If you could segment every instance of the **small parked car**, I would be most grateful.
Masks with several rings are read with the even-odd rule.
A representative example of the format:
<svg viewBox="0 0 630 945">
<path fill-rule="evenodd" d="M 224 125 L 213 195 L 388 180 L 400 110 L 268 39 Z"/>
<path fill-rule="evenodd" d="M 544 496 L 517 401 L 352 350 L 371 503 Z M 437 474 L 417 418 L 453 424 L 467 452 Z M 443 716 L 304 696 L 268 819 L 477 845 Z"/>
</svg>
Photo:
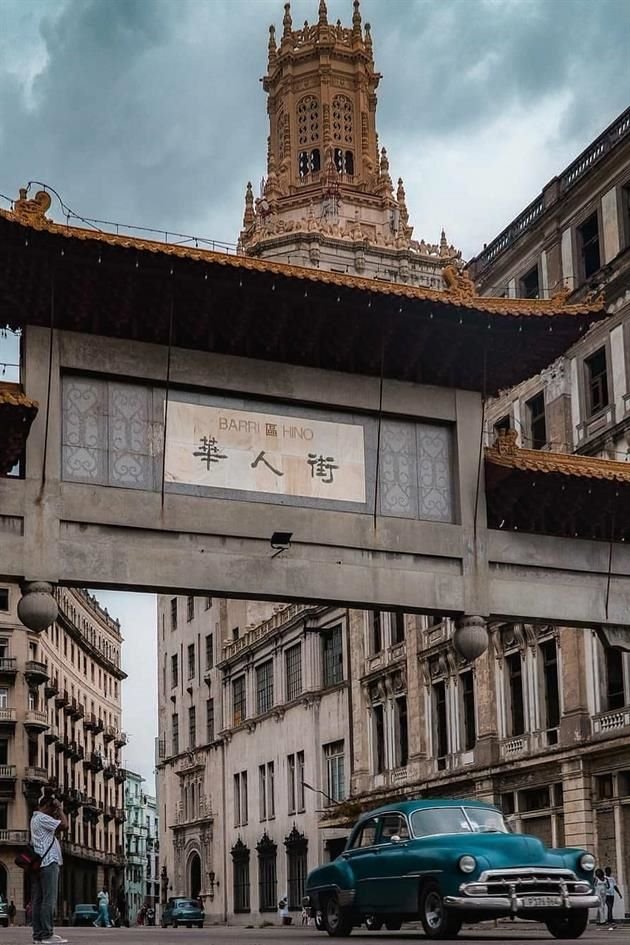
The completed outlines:
<svg viewBox="0 0 630 945">
<path fill-rule="evenodd" d="M 165 907 L 162 911 L 161 922 L 161 927 L 165 928 L 171 925 L 176 928 L 180 925 L 184 925 L 188 928 L 195 926 L 199 928 L 203 928 L 205 918 L 205 914 L 199 900 L 195 899 L 179 897 L 169 898 Z"/>
<path fill-rule="evenodd" d="M 0 897 L 0 926 L 7 928 L 9 925 L 9 921 L 8 902 Z"/>
<path fill-rule="evenodd" d="M 97 920 L 99 913 L 97 907 L 91 903 L 86 904 L 77 904 L 74 908 L 71 919 L 71 926 L 90 926 Z"/>
<path fill-rule="evenodd" d="M 353 927 L 365 923 L 369 929 L 399 930 L 403 922 L 420 920 L 427 938 L 444 939 L 455 937 L 464 923 L 514 916 L 544 923 L 551 934 L 560 939 L 578 938 L 587 928 L 589 910 L 599 905 L 592 884 L 595 861 L 591 853 L 574 848 L 548 849 L 538 838 L 510 832 L 499 809 L 485 802 L 446 799 L 408 801 L 379 808 L 362 816 L 353 829 L 344 852 L 337 859 L 312 871 L 307 877 L 305 905 L 319 928 L 336 937 L 349 935 Z"/>
</svg>

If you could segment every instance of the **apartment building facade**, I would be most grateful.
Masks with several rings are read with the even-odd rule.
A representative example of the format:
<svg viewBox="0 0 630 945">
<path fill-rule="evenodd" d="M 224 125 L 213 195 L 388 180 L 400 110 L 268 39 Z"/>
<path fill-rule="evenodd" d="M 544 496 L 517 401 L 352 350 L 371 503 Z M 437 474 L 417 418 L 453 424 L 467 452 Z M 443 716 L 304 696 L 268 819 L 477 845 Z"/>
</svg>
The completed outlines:
<svg viewBox="0 0 630 945">
<path fill-rule="evenodd" d="M 131 925 L 136 922 L 140 911 L 143 907 L 155 908 L 159 898 L 159 827 L 155 797 L 149 796 L 144 789 L 144 777 L 128 769 L 125 787 L 125 892 L 128 918 Z"/>
<path fill-rule="evenodd" d="M 30 896 L 27 879 L 13 863 L 17 846 L 27 842 L 30 815 L 47 783 L 56 786 L 69 816 L 70 828 L 63 842 L 64 866 L 60 883 L 58 914 L 61 919 L 68 918 L 76 902 L 94 901 L 97 889 L 104 884 L 113 893 L 122 881 L 124 858 L 123 835 L 124 812 L 122 751 L 127 739 L 121 728 L 121 688 L 125 675 L 119 666 L 122 638 L 119 626 L 88 592 L 60 588 L 57 592 L 59 619 L 41 635 L 29 633 L 16 617 L 20 591 L 14 584 L 0 587 L 0 891 L 15 902 L 20 916 Z"/>
</svg>

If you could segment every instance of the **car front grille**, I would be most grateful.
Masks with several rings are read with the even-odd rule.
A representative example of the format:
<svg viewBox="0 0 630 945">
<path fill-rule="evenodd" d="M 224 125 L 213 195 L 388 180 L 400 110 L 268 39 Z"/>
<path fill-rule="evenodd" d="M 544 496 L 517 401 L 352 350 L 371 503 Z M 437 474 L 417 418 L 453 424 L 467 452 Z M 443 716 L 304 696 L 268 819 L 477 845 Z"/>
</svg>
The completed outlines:
<svg viewBox="0 0 630 945">
<path fill-rule="evenodd" d="M 535 869 L 516 869 L 494 870 L 485 871 L 473 885 L 487 886 L 487 896 L 508 896 L 513 892 L 520 894 L 560 895 L 563 891 L 570 894 L 584 890 L 574 890 L 578 883 L 582 888 L 585 882 L 577 878 L 574 872 L 567 870 L 555 869 L 549 870 Z"/>
</svg>

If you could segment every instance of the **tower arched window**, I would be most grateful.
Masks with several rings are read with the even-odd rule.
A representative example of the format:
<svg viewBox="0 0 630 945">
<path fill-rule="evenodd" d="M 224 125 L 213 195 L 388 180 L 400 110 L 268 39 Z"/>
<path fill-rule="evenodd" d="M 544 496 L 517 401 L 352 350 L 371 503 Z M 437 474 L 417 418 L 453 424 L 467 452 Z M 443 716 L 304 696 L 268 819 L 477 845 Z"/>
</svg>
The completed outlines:
<svg viewBox="0 0 630 945">
<path fill-rule="evenodd" d="M 298 174 L 300 178 L 304 178 L 320 170 L 321 164 L 321 155 L 319 147 L 314 147 L 320 141 L 320 107 L 319 100 L 313 95 L 305 95 L 297 102 L 298 157 Z"/>
<path fill-rule="evenodd" d="M 277 125 L 277 152 L 279 161 L 283 160 L 285 156 L 285 132 L 287 121 L 287 115 L 285 112 L 281 112 L 278 118 Z"/>
<path fill-rule="evenodd" d="M 349 145 L 353 144 L 353 105 L 351 100 L 347 95 L 339 94 L 334 97 L 332 105 L 332 135 L 334 141 Z"/>
</svg>

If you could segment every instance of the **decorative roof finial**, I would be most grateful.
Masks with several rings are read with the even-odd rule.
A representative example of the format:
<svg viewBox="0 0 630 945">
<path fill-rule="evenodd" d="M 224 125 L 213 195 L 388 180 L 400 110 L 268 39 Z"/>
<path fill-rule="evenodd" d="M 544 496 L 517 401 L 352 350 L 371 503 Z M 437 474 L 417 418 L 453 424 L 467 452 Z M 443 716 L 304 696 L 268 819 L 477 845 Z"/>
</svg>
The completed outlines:
<svg viewBox="0 0 630 945">
<path fill-rule="evenodd" d="M 245 199 L 245 210 L 243 220 L 243 228 L 247 229 L 255 222 L 254 201 L 253 191 L 251 182 L 248 182 L 247 185 Z"/>
<path fill-rule="evenodd" d="M 403 204 L 405 203 L 406 196 L 405 192 L 402 178 L 399 178 L 397 184 L 398 184 L 397 189 L 397 193 L 396 198 L 398 203 Z"/>
<path fill-rule="evenodd" d="M 362 20 L 360 12 L 360 0 L 354 0 L 353 5 L 354 9 L 352 20 L 353 28 L 352 32 L 353 34 L 353 38 L 361 39 L 361 24 Z"/>
<path fill-rule="evenodd" d="M 290 36 L 292 28 L 292 20 L 290 10 L 290 4 L 288 1 L 284 6 L 285 13 L 283 19 L 283 38 L 287 38 Z"/>
<path fill-rule="evenodd" d="M 268 48 L 269 60 L 275 59 L 277 48 L 276 44 L 275 31 L 275 27 L 272 23 L 269 28 L 269 37 Z"/>
<path fill-rule="evenodd" d="M 372 47 L 371 26 L 369 22 L 366 22 L 364 27 L 365 31 L 365 37 L 364 41 L 366 50 L 371 57 L 372 53 Z"/>
<path fill-rule="evenodd" d="M 442 228 L 441 233 L 439 248 L 439 255 L 442 257 L 449 256 L 450 254 L 447 240 L 444 228 Z"/>
<path fill-rule="evenodd" d="M 318 26 L 327 25 L 328 22 L 327 17 L 327 8 L 325 0 L 320 0 L 319 4 L 318 15 Z"/>
</svg>

